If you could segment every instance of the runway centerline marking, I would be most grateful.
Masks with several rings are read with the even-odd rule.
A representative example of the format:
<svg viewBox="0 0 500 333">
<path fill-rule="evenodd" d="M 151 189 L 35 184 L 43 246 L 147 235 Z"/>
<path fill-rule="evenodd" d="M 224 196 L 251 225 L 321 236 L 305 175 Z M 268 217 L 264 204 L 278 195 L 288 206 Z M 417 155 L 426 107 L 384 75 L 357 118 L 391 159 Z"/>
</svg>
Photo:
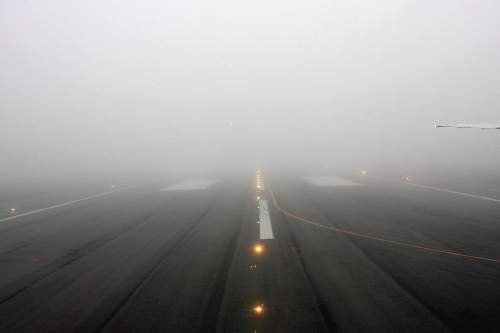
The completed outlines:
<svg viewBox="0 0 500 333">
<path fill-rule="evenodd" d="M 259 181 L 258 184 L 258 189 L 261 190 L 265 190 L 265 186 L 263 181 Z"/>
<path fill-rule="evenodd" d="M 101 196 L 112 193 L 121 191 L 135 187 L 147 184 L 149 184 L 150 183 L 146 183 L 144 184 L 140 184 L 131 186 L 116 190 L 110 191 L 103 193 L 87 197 L 56 205 L 40 209 L 25 213 L 20 214 L 6 218 L 0 219 L 0 222 L 20 217 L 28 215 L 47 210 L 67 205 L 78 202 Z"/>
<path fill-rule="evenodd" d="M 339 232 L 370 239 L 389 243 L 398 245 L 420 249 L 425 250 L 453 255 L 463 257 L 496 262 L 500 263 L 500 260 L 469 255 L 459 253 L 440 250 L 419 246 L 390 240 L 375 237 L 343 230 L 319 224 L 305 219 L 294 215 L 285 211 L 279 207 L 274 196 L 271 186 L 268 181 L 267 185 L 275 206 L 282 213 L 302 221 L 307 223 Z"/>
<path fill-rule="evenodd" d="M 161 191 L 167 191 L 186 190 L 192 190 L 205 189 L 209 187 L 218 181 L 219 180 L 187 180 L 164 189 L 160 190 Z"/>
<path fill-rule="evenodd" d="M 259 200 L 260 214 L 260 239 L 274 239 L 272 228 L 271 221 L 268 208 L 267 200 Z"/>
<path fill-rule="evenodd" d="M 500 200 L 491 198 L 474 195 L 469 194 L 460 192 L 443 189 L 428 186 L 412 183 L 401 181 L 383 178 L 381 177 L 370 176 L 366 175 L 366 176 L 377 179 L 394 182 L 421 187 L 440 191 L 456 194 L 475 198 L 487 200 L 491 201 L 500 202 Z"/>
</svg>

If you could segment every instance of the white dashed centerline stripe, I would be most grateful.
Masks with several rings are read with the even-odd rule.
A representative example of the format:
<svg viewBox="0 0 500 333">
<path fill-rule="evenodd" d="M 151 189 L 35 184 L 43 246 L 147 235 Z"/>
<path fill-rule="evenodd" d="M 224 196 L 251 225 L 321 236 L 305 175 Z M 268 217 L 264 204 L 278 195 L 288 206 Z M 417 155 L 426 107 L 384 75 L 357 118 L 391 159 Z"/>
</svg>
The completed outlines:
<svg viewBox="0 0 500 333">
<path fill-rule="evenodd" d="M 259 201 L 260 213 L 260 239 L 274 239 L 271 223 L 271 221 L 268 209 L 267 200 L 261 200 Z"/>
<path fill-rule="evenodd" d="M 491 198 L 473 195 L 449 190 L 432 187 L 418 184 L 401 181 L 393 180 L 380 177 L 370 176 L 368 176 L 368 177 L 394 182 L 421 187 L 451 193 L 470 197 L 487 200 L 491 201 L 500 202 L 500 200 Z"/>
<path fill-rule="evenodd" d="M 78 202 L 101 196 L 112 193 L 121 191 L 135 187 L 147 184 L 149 184 L 150 183 L 146 183 L 144 184 L 140 184 L 131 186 L 116 190 L 110 191 L 103 193 L 91 196 L 85 198 L 79 199 L 64 203 L 52 206 L 25 213 L 20 214 L 6 218 L 0 219 L 0 222 L 20 217 L 28 215 L 47 210 L 67 205 Z"/>
<path fill-rule="evenodd" d="M 261 190 L 265 190 L 264 182 L 262 181 L 260 181 L 258 187 L 259 185 L 258 189 Z"/>
</svg>

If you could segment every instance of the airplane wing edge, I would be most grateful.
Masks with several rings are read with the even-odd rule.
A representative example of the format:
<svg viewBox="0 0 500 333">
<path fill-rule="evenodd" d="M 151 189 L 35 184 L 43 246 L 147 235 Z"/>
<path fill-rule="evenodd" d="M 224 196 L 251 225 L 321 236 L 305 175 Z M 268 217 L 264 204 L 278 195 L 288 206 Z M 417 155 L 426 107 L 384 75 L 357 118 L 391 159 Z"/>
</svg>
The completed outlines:
<svg viewBox="0 0 500 333">
<path fill-rule="evenodd" d="M 487 129 L 500 129 L 500 124 L 450 124 L 440 125 L 436 124 L 435 127 L 437 128 L 442 127 L 461 128 L 468 128 Z"/>
</svg>

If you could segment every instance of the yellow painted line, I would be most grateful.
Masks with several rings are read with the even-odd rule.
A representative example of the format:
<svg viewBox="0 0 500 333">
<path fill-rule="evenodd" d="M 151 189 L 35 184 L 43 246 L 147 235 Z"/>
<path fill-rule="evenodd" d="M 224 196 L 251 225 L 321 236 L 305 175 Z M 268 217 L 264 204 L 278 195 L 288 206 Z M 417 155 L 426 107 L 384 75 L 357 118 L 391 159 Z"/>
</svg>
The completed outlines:
<svg viewBox="0 0 500 333">
<path fill-rule="evenodd" d="M 365 176 L 377 179 L 394 182 L 421 187 L 436 190 L 466 196 L 476 198 L 493 201 L 498 202 L 500 202 L 500 200 L 491 198 L 473 195 L 449 190 L 432 187 L 413 183 L 395 180 L 372 176 L 366 175 Z"/>
<path fill-rule="evenodd" d="M 500 260 L 481 257 L 446 251 L 429 248 L 405 243 L 388 240 L 367 235 L 356 233 L 335 228 L 319 224 L 302 218 L 289 213 L 280 208 L 277 203 L 275 198 L 271 187 L 269 183 L 267 184 L 275 206 L 279 211 L 287 215 L 295 218 L 304 222 L 339 232 L 361 237 L 368 238 L 374 240 L 390 243 L 398 245 L 436 252 L 448 254 L 457 256 L 477 259 L 496 262 L 500 262 Z"/>
</svg>

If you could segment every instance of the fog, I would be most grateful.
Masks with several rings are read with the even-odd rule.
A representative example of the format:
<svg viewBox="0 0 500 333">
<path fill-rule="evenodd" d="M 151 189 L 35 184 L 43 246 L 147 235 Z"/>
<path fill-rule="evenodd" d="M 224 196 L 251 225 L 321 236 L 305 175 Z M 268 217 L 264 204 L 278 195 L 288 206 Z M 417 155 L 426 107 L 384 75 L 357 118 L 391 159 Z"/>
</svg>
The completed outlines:
<svg viewBox="0 0 500 333">
<path fill-rule="evenodd" d="M 500 3 L 495 1 L 288 1 L 0 1 L 0 180 L 45 179 L 121 174 L 222 171 L 266 167 L 284 170 L 328 170 L 343 172 L 369 170 L 379 174 L 409 170 L 424 172 L 428 170 L 497 174 L 500 163 L 500 130 L 436 129 L 433 125 L 443 123 L 500 123 Z"/>
</svg>

